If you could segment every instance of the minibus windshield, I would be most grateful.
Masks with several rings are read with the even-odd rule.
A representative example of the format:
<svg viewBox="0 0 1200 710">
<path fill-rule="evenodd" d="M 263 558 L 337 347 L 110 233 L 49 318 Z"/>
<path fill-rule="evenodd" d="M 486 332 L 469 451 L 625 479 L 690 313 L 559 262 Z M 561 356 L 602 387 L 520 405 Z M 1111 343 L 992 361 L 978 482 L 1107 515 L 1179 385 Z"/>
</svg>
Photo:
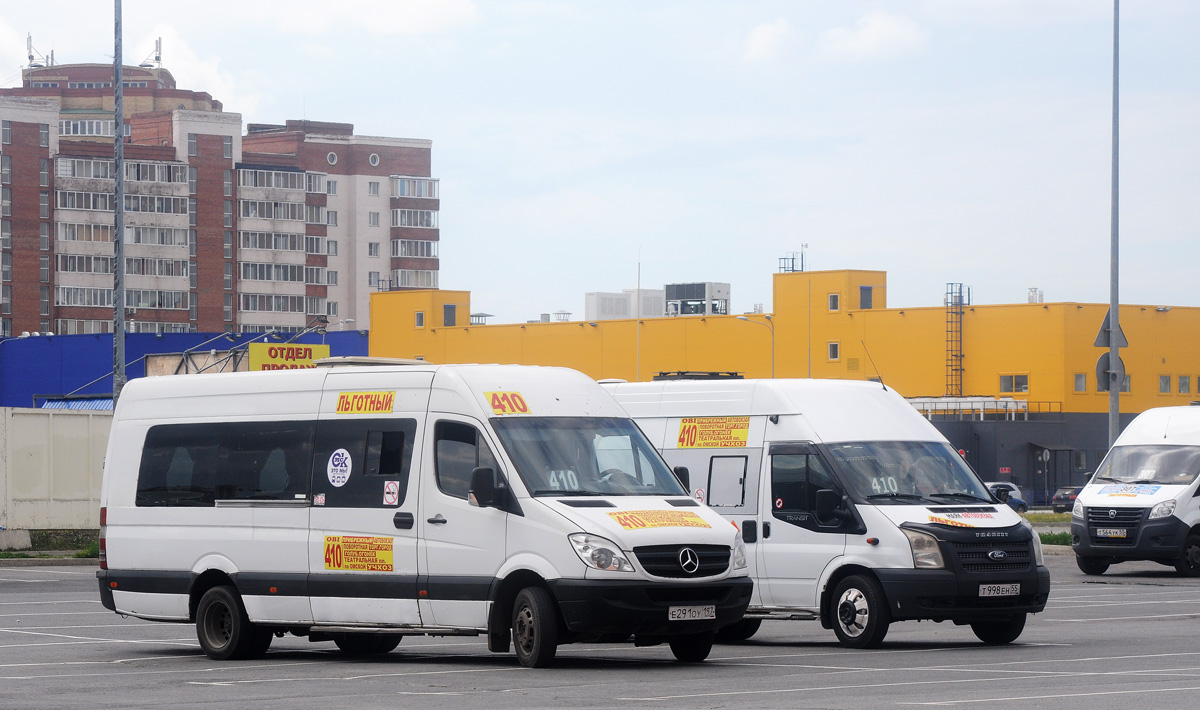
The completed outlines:
<svg viewBox="0 0 1200 710">
<path fill-rule="evenodd" d="M 944 442 L 858 442 L 828 445 L 843 482 L 850 490 L 873 503 L 913 504 L 918 503 L 992 503 L 993 499 L 987 489 L 958 453 Z"/>
<path fill-rule="evenodd" d="M 678 480 L 631 420 L 620 418 L 584 417 L 515 417 L 492 419 L 492 424 L 523 482 L 534 496 L 574 496 L 687 495 Z"/>
<path fill-rule="evenodd" d="M 1200 447 L 1172 445 L 1130 445 L 1114 447 L 1105 458 L 1094 475 L 1092 482 L 1111 482 L 1131 484 L 1186 485 L 1192 483 L 1200 472 Z"/>
</svg>

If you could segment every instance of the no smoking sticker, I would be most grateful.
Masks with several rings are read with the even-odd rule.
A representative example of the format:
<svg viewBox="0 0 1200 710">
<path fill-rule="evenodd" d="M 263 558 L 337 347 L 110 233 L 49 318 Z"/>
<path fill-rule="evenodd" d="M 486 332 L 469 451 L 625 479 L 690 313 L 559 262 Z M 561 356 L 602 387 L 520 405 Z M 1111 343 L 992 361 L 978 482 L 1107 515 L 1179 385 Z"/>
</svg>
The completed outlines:
<svg viewBox="0 0 1200 710">
<path fill-rule="evenodd" d="M 697 501 L 704 502 L 705 500 L 705 492 L 703 488 L 699 488 L 695 490 L 694 497 Z"/>
<path fill-rule="evenodd" d="M 398 502 L 399 483 L 396 481 L 386 481 L 384 485 L 383 504 L 389 506 L 395 506 Z"/>
<path fill-rule="evenodd" d="M 778 497 L 775 501 L 775 507 L 778 509 L 782 509 L 783 505 L 783 499 Z"/>
</svg>

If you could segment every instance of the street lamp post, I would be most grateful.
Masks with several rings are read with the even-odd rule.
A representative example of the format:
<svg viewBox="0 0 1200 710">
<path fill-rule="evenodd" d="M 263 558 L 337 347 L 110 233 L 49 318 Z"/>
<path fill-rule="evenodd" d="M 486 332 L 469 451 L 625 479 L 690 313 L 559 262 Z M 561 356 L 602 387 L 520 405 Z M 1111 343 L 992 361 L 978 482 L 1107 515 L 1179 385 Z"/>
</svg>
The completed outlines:
<svg viewBox="0 0 1200 710">
<path fill-rule="evenodd" d="M 352 317 L 347 319 L 343 319 L 338 321 L 339 331 L 344 329 L 344 324 L 352 324 L 356 322 Z"/>
<path fill-rule="evenodd" d="M 771 338 L 771 378 L 775 379 L 775 337 L 772 318 L 769 314 L 765 314 L 765 318 L 767 322 L 762 322 L 750 319 L 746 316 L 737 316 L 737 319 L 743 321 L 760 325 L 767 327 L 770 332 Z"/>
</svg>

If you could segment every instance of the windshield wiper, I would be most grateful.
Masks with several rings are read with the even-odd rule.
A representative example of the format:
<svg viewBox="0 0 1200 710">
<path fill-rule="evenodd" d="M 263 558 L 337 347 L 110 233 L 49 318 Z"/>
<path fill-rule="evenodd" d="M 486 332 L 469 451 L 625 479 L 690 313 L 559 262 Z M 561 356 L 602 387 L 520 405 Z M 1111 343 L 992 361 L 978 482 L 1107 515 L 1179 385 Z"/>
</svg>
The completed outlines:
<svg viewBox="0 0 1200 710">
<path fill-rule="evenodd" d="M 563 497 L 586 496 L 598 496 L 619 495 L 621 494 L 608 493 L 590 490 L 574 490 L 552 489 L 542 489 L 531 492 L 533 496 L 554 495 Z"/>
<path fill-rule="evenodd" d="M 927 496 L 930 498 L 940 498 L 944 497 L 949 498 L 963 498 L 986 503 L 992 503 L 991 500 L 980 497 L 967 493 L 934 493 Z"/>
<path fill-rule="evenodd" d="M 1118 482 L 1122 482 L 1110 477 L 1094 477 L 1091 481 L 1103 481 Z"/>
<path fill-rule="evenodd" d="M 874 494 L 866 496 L 867 500 L 876 499 L 895 498 L 902 499 L 925 500 L 925 496 L 914 494 L 889 492 L 885 493 Z"/>
</svg>

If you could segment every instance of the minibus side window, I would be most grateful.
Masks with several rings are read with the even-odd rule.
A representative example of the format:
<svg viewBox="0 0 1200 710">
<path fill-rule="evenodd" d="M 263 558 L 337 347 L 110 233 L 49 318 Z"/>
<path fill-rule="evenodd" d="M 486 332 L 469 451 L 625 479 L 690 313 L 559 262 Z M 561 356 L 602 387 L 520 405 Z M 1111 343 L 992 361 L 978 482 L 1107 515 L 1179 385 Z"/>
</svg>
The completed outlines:
<svg viewBox="0 0 1200 710">
<path fill-rule="evenodd" d="M 802 527 L 816 527 L 819 523 L 816 518 L 816 492 L 822 489 L 839 490 L 829 470 L 817 456 L 810 454 L 776 454 L 771 456 L 771 478 L 772 506 L 774 518 Z"/>
<path fill-rule="evenodd" d="M 217 473 L 216 499 L 273 500 L 289 500 L 308 497 L 308 467 L 311 460 L 313 424 L 304 422 L 239 422 L 222 425 L 221 445 L 223 462 Z"/>
<path fill-rule="evenodd" d="M 213 478 L 215 471 L 215 462 L 219 453 L 216 439 L 211 431 L 195 425 L 161 425 L 150 428 L 144 442 L 135 504 L 140 507 L 181 506 L 212 506 L 214 502 Z"/>
<path fill-rule="evenodd" d="M 407 418 L 375 418 L 371 419 L 342 419 L 321 421 L 318 426 L 312 468 L 312 489 L 315 505 L 342 508 L 400 507 L 406 501 L 409 484 L 409 471 L 417 425 L 416 419 Z"/>
<path fill-rule="evenodd" d="M 713 456 L 710 460 L 708 488 L 709 493 L 707 504 L 712 507 L 738 507 L 743 505 L 745 497 L 744 493 L 746 473 L 748 458 L 744 456 Z"/>
<path fill-rule="evenodd" d="M 473 426 L 459 422 L 441 421 L 436 424 L 435 433 L 436 478 L 439 489 L 445 494 L 467 500 L 470 483 L 471 471 L 477 467 L 488 467 L 498 471 L 498 465 L 486 442 Z"/>
</svg>

